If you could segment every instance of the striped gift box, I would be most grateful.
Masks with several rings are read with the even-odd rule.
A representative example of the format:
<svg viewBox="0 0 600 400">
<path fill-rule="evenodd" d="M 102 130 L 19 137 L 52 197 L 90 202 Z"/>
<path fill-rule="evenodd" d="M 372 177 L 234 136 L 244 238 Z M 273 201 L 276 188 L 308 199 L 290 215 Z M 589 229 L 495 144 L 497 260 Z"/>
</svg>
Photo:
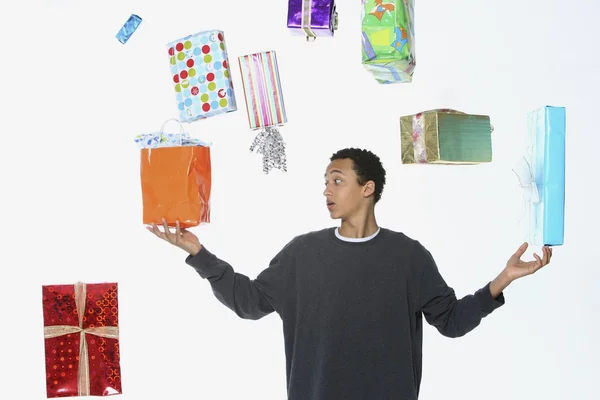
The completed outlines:
<svg viewBox="0 0 600 400">
<path fill-rule="evenodd" d="M 287 118 L 282 93 L 277 60 L 275 51 L 267 51 L 241 56 L 238 58 L 241 72 L 249 124 L 252 130 L 283 125 L 287 122 Z"/>
</svg>

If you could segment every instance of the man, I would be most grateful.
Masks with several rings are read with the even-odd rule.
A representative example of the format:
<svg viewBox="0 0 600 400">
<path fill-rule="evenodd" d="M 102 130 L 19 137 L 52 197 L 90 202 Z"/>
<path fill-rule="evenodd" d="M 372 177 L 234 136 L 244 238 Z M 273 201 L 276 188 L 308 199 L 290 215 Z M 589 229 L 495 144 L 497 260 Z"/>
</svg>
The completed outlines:
<svg viewBox="0 0 600 400">
<path fill-rule="evenodd" d="M 332 156 L 325 175 L 326 187 L 324 193 L 331 218 L 341 220 L 340 228 L 329 228 L 297 236 L 283 248 L 254 280 L 234 271 L 231 265 L 210 253 L 193 234 L 178 225 L 173 234 L 163 220 L 164 232 L 155 225 L 147 228 L 156 235 L 188 252 L 186 260 L 203 278 L 209 281 L 217 299 L 244 319 L 258 319 L 276 311 L 283 321 L 287 374 L 288 400 L 417 400 L 419 392 L 422 366 L 422 316 L 442 334 L 449 337 L 463 336 L 480 324 L 482 319 L 504 303 L 503 290 L 514 280 L 533 273 L 549 263 L 552 253 L 551 248 L 543 247 L 543 259 L 536 254 L 535 261 L 526 262 L 519 260 L 528 247 L 526 242 L 509 259 L 503 271 L 493 280 L 473 294 L 457 300 L 453 289 L 445 283 L 430 253 L 418 242 L 401 233 L 378 227 L 374 213 L 374 206 L 380 199 L 385 182 L 385 171 L 378 157 L 369 151 L 351 148 L 340 150 Z"/>
</svg>

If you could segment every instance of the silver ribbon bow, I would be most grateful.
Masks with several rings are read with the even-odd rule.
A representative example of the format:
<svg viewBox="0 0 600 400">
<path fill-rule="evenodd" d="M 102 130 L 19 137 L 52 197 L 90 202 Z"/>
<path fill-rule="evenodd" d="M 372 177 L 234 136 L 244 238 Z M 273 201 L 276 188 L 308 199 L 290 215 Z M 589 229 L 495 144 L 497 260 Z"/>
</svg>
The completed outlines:
<svg viewBox="0 0 600 400">
<path fill-rule="evenodd" d="M 263 172 L 267 175 L 272 169 L 276 168 L 281 170 L 287 172 L 285 148 L 285 144 L 281 135 L 276 127 L 267 127 L 256 136 L 250 148 L 251 152 L 255 151 L 263 156 Z"/>
</svg>

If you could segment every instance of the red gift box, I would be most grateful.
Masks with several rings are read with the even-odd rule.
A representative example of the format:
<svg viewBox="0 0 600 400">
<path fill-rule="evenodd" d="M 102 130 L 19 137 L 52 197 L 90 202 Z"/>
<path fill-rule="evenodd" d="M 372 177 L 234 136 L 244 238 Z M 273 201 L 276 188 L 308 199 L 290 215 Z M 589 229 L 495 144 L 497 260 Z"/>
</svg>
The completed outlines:
<svg viewBox="0 0 600 400">
<path fill-rule="evenodd" d="M 45 348 L 47 397 L 94 396 L 106 396 L 122 393 L 120 367 L 118 314 L 118 296 L 116 283 L 87 284 L 79 282 L 74 285 L 42 285 Z"/>
</svg>

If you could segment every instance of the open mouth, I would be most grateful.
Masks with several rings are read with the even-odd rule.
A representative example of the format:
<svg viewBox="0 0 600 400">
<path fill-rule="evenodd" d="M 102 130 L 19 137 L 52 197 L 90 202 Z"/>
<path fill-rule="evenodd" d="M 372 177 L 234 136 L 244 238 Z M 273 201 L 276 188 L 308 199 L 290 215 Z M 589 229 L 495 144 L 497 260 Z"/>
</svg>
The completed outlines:
<svg viewBox="0 0 600 400">
<path fill-rule="evenodd" d="M 327 206 L 328 209 L 332 209 L 335 205 L 335 203 L 330 201 L 328 201 L 326 202 Z"/>
</svg>

